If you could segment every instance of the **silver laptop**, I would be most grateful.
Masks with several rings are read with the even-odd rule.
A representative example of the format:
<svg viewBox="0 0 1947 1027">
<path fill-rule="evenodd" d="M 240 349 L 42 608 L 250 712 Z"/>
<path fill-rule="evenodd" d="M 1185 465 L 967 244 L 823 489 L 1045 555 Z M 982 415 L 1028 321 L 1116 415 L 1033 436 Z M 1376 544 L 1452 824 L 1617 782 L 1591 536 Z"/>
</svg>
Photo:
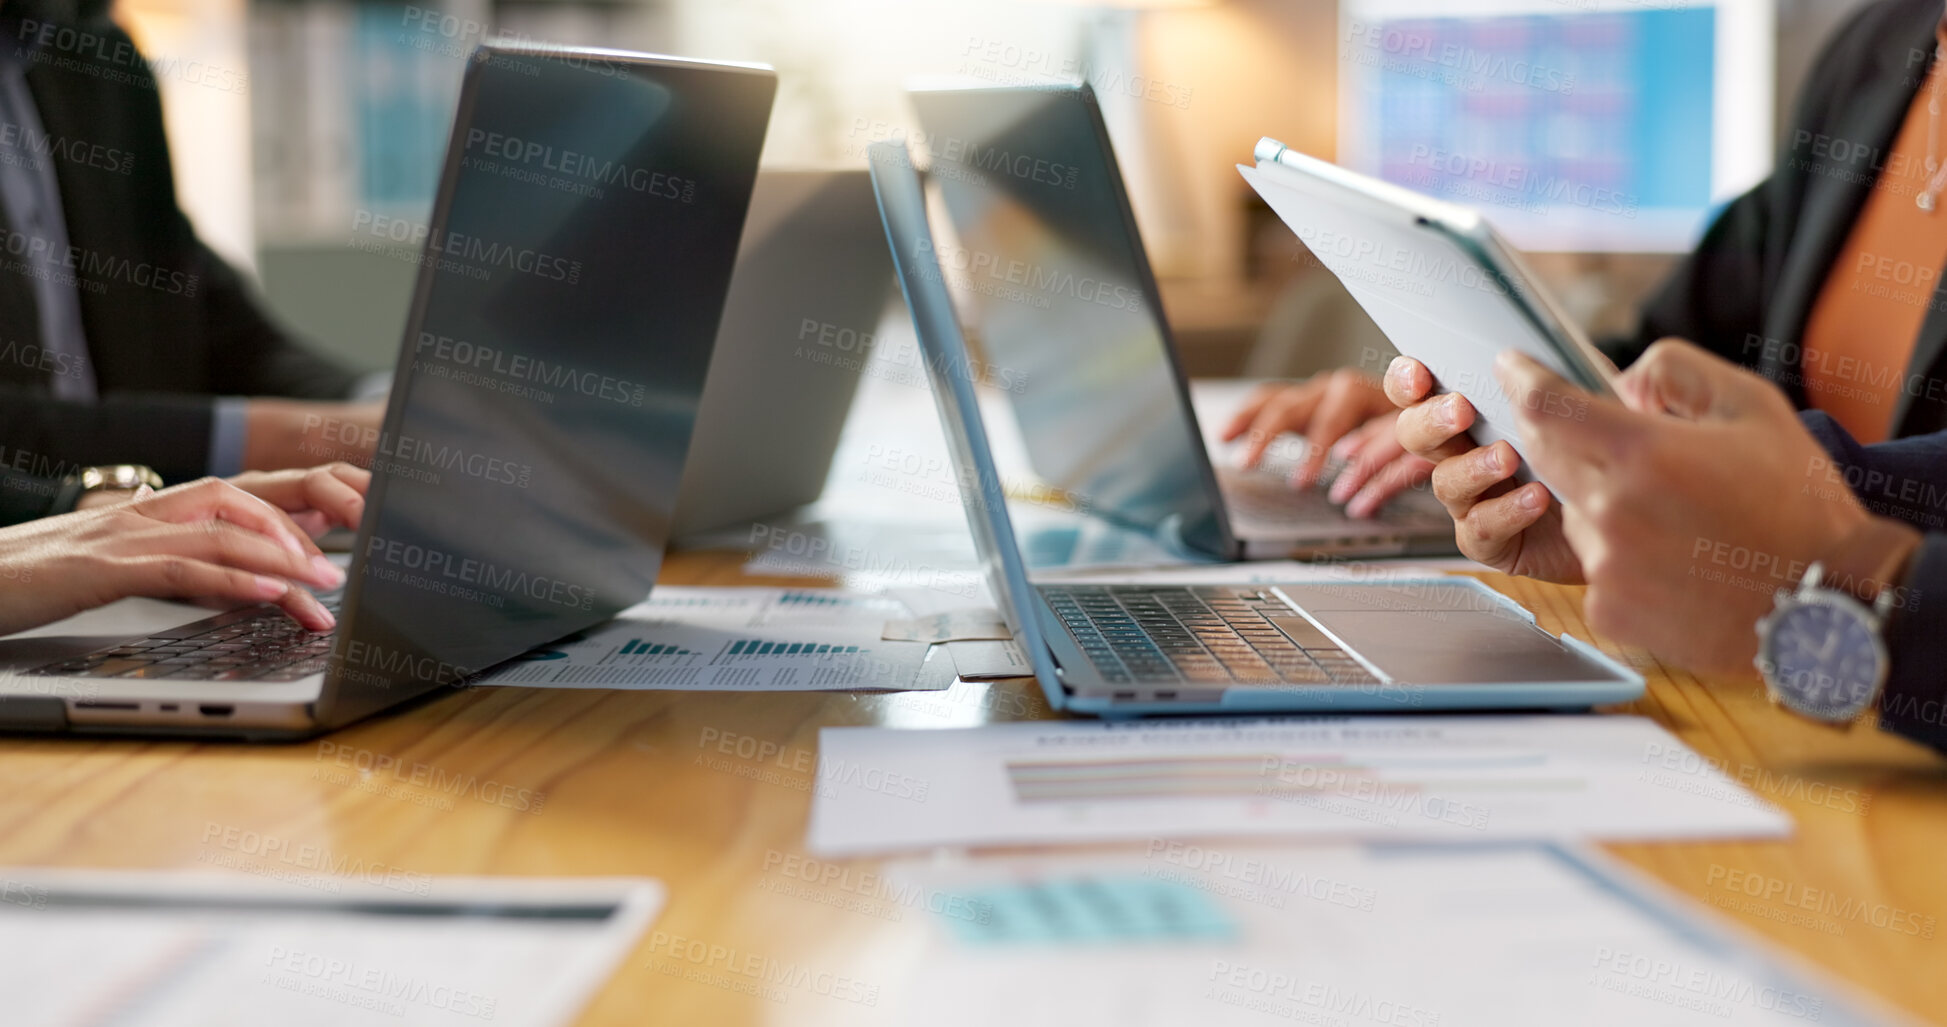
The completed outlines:
<svg viewBox="0 0 1947 1027">
<path fill-rule="evenodd" d="M 1093 512 L 1140 529 L 1165 532 L 1195 550 L 1223 559 L 1453 553 L 1453 523 L 1428 491 L 1408 491 L 1371 519 L 1351 519 L 1318 488 L 1298 491 L 1275 470 L 1216 467 L 1200 432 L 1171 332 L 1095 97 L 1085 85 L 1047 87 L 920 88 L 910 92 L 924 130 L 927 155 L 955 236 L 937 256 L 949 281 L 964 299 L 982 359 L 1019 384 L 1008 392 L 1035 473 L 1053 487 L 1086 498 Z"/>
<path fill-rule="evenodd" d="M 1526 609 L 1470 578 L 1364 580 L 1348 574 L 1278 587 L 1183 583 L 1031 584 L 975 391 L 975 368 L 948 290 L 927 216 L 924 186 L 901 143 L 880 143 L 869 154 L 882 220 L 926 363 L 965 510 L 990 589 L 1054 708 L 1112 716 L 1201 712 L 1352 711 L 1427 709 L 1570 708 L 1635 700 L 1645 689 L 1642 678 L 1574 637 L 1550 635 Z"/>
<path fill-rule="evenodd" d="M 674 530 L 679 546 L 684 535 L 761 521 L 817 499 L 826 481 L 844 423 L 892 293 L 891 262 L 882 240 L 867 172 L 763 170 L 759 173 L 677 503 Z"/>
<path fill-rule="evenodd" d="M 335 632 L 307 633 L 272 606 L 249 607 L 146 636 L 85 640 L 79 654 L 0 679 L 0 728 L 286 737 L 342 725 L 440 687 L 609 618 L 648 595 L 659 567 L 776 86 L 770 70 L 603 51 L 482 45 L 468 66 L 433 216 L 423 235 L 419 277 Z M 0 642 L 0 660 L 20 651 L 56 643 L 45 638 Z"/>
</svg>

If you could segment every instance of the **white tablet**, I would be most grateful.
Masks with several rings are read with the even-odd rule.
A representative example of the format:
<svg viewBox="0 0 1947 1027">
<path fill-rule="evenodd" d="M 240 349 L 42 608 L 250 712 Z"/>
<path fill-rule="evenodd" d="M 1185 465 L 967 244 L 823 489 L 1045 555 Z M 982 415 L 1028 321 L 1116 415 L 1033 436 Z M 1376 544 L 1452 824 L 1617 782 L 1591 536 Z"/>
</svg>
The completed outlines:
<svg viewBox="0 0 1947 1027">
<path fill-rule="evenodd" d="M 1492 373 L 1496 356 L 1509 347 L 1522 351 L 1589 393 L 1613 397 L 1614 367 L 1562 313 L 1558 305 L 1479 213 L 1301 154 L 1268 137 L 1256 144 L 1256 167 L 1238 165 L 1241 174 L 1321 262 L 1332 271 L 1401 353 L 1419 360 L 1434 374 L 1438 391 L 1464 394 L 1479 415 L 1471 433 L 1484 446 L 1503 438 L 1520 451 L 1510 400 Z M 1534 398 L 1573 416 L 1581 397 L 1564 395 Z M 1520 479 L 1535 480 L 1524 462 Z"/>
</svg>

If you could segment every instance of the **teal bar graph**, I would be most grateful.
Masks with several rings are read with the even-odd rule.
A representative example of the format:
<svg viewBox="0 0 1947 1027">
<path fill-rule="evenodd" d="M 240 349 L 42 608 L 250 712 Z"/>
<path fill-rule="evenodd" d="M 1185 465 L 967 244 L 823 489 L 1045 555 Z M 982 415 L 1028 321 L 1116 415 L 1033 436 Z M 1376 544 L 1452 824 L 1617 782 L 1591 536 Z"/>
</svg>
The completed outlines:
<svg viewBox="0 0 1947 1027">
<path fill-rule="evenodd" d="M 735 656 L 742 655 L 762 656 L 767 655 L 801 655 L 856 654 L 863 651 L 861 646 L 846 646 L 812 643 L 795 643 L 773 642 L 754 639 L 742 639 L 732 642 L 725 655 Z"/>
<path fill-rule="evenodd" d="M 831 606 L 848 605 L 850 601 L 849 597 L 822 596 L 815 593 L 805 592 L 787 592 L 778 598 L 779 605 Z"/>
<path fill-rule="evenodd" d="M 619 651 L 619 655 L 693 655 L 694 651 L 678 646 L 659 643 L 651 643 L 642 639 L 630 639 Z"/>
</svg>

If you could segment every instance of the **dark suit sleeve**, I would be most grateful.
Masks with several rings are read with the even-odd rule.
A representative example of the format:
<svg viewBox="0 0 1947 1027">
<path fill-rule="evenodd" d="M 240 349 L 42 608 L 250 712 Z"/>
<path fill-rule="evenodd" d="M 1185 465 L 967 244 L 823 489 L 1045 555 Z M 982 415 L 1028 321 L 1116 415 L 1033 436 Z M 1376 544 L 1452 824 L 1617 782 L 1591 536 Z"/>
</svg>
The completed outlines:
<svg viewBox="0 0 1947 1027">
<path fill-rule="evenodd" d="M 1941 671 L 1947 664 L 1947 637 L 1939 607 L 1947 601 L 1947 534 L 1928 533 L 1914 559 L 1904 584 L 1910 602 L 1893 614 L 1885 632 L 1892 669 L 1881 701 L 1880 727 L 1947 752 L 1947 678 Z"/>
<path fill-rule="evenodd" d="M 6 439 L 5 457 L 10 468 L 44 478 L 59 478 L 82 466 L 136 462 L 153 468 L 169 483 L 202 477 L 207 470 L 213 409 L 208 397 L 154 394 L 121 394 L 104 398 L 97 406 L 59 400 L 41 390 L 19 386 L 0 386 L 0 439 Z"/>
<path fill-rule="evenodd" d="M 210 392 L 220 395 L 293 397 L 303 399 L 337 400 L 347 398 L 358 376 L 352 369 L 297 340 L 266 313 L 249 283 L 199 239 L 193 239 L 193 260 L 197 268 L 204 329 L 212 357 Z"/>
<path fill-rule="evenodd" d="M 1916 436 L 1872 445 L 1861 445 L 1823 411 L 1804 411 L 1799 418 L 1832 457 L 1831 466 L 1812 468 L 1812 487 L 1848 487 L 1868 510 L 1880 516 L 1898 519 L 1927 532 L 1947 532 L 1947 432 Z"/>
<path fill-rule="evenodd" d="M 1695 249 L 1682 260 L 1644 308 L 1636 336 L 1605 343 L 1603 348 L 1619 367 L 1628 367 L 1654 342 L 1665 337 L 1683 338 L 1743 366 L 1751 366 L 1757 355 L 1748 339 L 1761 335 L 1765 312 L 1766 286 L 1762 256 L 1772 234 L 1770 210 L 1776 201 L 1771 194 L 1781 187 L 1774 178 L 1768 178 L 1728 205 L 1713 223 Z"/>
<path fill-rule="evenodd" d="M 1880 727 L 1947 752 L 1947 676 L 1941 673 L 1947 659 L 1947 533 L 1941 529 L 1947 522 L 1947 432 L 1862 447 L 1823 412 L 1807 412 L 1800 417 L 1832 456 L 1832 467 L 1819 470 L 1827 483 L 1843 483 L 1874 513 L 1903 520 L 1927 532 L 1905 578 L 1903 602 L 1892 612 L 1884 631 L 1892 668 L 1881 700 Z"/>
<path fill-rule="evenodd" d="M 8 467 L 0 467 L 0 525 L 13 525 L 59 513 L 71 512 L 80 494 L 80 485 L 55 478 L 42 476 Z"/>
<path fill-rule="evenodd" d="M 100 394 L 99 406 L 85 407 L 52 399 L 41 374 L 0 366 L 0 441 L 10 462 L 16 451 L 65 469 L 34 474 L 57 477 L 73 466 L 130 462 L 147 463 L 172 482 L 203 475 L 209 464 L 215 396 L 285 396 L 303 399 L 343 399 L 354 385 L 355 372 L 295 339 L 263 309 L 247 280 L 202 243 L 178 204 L 160 101 L 148 63 L 129 59 L 135 44 L 98 10 L 76 24 L 88 47 L 34 63 L 26 75 L 49 138 L 86 141 L 124 157 L 114 168 L 65 158 L 53 161 L 70 243 L 91 261 L 78 297 Z M 34 343 L 32 309 L 26 287 L 0 289 L 0 323 Z"/>
</svg>

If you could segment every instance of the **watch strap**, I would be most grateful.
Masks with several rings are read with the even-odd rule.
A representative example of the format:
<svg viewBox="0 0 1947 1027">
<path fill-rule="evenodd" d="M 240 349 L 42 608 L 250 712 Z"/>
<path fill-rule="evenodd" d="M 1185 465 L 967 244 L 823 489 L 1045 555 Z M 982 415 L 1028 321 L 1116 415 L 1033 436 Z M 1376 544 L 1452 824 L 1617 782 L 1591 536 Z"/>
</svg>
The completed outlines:
<svg viewBox="0 0 1947 1027">
<path fill-rule="evenodd" d="M 83 467 L 73 476 L 78 480 L 81 492 L 134 490 L 143 485 L 159 490 L 164 486 L 161 476 L 148 466 L 135 464 L 120 464 Z"/>
</svg>

